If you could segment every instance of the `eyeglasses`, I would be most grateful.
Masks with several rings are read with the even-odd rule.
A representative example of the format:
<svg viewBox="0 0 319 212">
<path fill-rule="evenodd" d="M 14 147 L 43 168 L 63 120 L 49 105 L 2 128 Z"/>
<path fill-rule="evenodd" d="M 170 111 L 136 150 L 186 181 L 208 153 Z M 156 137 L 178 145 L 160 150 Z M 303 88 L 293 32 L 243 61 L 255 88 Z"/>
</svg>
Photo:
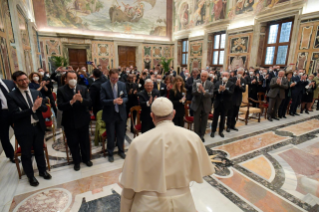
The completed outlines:
<svg viewBox="0 0 319 212">
<path fill-rule="evenodd" d="M 24 78 L 26 79 L 22 79 L 16 80 L 19 82 L 28 81 L 28 78 Z"/>
</svg>

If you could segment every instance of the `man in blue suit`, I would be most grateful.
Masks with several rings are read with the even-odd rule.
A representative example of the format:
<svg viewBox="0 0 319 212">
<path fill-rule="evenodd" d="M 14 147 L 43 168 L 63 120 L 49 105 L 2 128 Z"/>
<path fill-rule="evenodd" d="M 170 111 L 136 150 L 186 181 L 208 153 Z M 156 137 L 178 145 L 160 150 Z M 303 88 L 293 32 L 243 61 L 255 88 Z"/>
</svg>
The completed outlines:
<svg viewBox="0 0 319 212">
<path fill-rule="evenodd" d="M 124 143 L 126 124 L 126 104 L 128 100 L 128 97 L 125 83 L 118 81 L 119 77 L 118 69 L 112 69 L 109 73 L 109 80 L 101 85 L 100 96 L 101 104 L 103 108 L 103 114 L 102 118 L 106 124 L 107 136 L 107 143 L 108 159 L 110 163 L 114 161 L 113 153 L 115 140 L 117 140 L 117 144 L 119 151 L 118 153 L 121 158 L 125 159 L 124 147 Z M 114 138 L 116 134 L 116 139 Z"/>
<path fill-rule="evenodd" d="M 10 142 L 9 135 L 9 130 L 10 126 L 12 123 L 11 114 L 8 109 L 7 97 L 11 91 L 15 88 L 15 85 L 13 81 L 9 80 L 2 80 L 0 77 L 0 138 L 3 149 L 7 158 L 9 158 L 12 163 L 15 163 L 14 156 L 14 150 Z"/>
</svg>

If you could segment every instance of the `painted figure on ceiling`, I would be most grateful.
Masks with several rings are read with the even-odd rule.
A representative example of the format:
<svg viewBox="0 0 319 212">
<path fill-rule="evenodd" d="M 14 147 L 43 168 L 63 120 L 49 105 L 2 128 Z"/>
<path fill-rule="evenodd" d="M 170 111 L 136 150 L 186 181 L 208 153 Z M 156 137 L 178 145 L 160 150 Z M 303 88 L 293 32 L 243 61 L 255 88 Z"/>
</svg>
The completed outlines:
<svg viewBox="0 0 319 212">
<path fill-rule="evenodd" d="M 215 20 L 225 19 L 226 11 L 226 9 L 227 1 L 221 0 L 214 0 L 214 4 L 213 11 Z"/>
<path fill-rule="evenodd" d="M 254 0 L 237 0 L 236 3 L 236 14 L 240 14 L 251 11 L 253 10 L 252 6 L 254 5 Z"/>
<path fill-rule="evenodd" d="M 199 25 L 203 24 L 204 23 L 205 11 L 205 4 L 206 0 L 199 0 L 197 3 L 197 5 L 194 13 L 193 14 L 193 20 L 196 26 Z"/>
<path fill-rule="evenodd" d="M 187 3 L 184 3 L 182 6 L 182 10 L 180 14 L 180 19 L 181 29 L 185 29 L 187 26 L 189 22 L 189 7 Z"/>
</svg>

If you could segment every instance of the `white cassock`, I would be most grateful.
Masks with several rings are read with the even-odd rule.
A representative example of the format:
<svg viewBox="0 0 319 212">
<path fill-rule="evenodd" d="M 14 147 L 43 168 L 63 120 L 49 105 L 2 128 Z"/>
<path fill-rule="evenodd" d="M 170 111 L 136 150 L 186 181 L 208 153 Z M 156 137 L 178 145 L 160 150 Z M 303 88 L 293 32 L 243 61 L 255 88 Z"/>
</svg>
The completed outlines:
<svg viewBox="0 0 319 212">
<path fill-rule="evenodd" d="M 122 175 L 120 183 L 123 187 L 121 202 L 121 212 L 195 212 L 196 210 L 189 187 L 190 181 L 195 181 L 198 183 L 203 183 L 203 177 L 214 173 L 214 167 L 210 160 L 207 152 L 201 140 L 197 134 L 184 128 L 175 126 L 172 121 L 167 120 L 159 122 L 155 128 L 139 136 L 133 140 L 130 146 L 124 163 Z"/>
</svg>

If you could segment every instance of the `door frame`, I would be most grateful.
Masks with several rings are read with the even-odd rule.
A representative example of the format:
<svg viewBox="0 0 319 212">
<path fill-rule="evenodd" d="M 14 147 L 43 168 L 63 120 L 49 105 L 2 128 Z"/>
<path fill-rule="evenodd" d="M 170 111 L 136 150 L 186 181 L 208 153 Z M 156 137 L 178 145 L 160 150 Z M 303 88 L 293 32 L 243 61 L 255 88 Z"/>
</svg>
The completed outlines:
<svg viewBox="0 0 319 212">
<path fill-rule="evenodd" d="M 115 67 L 113 68 L 118 68 L 119 64 L 119 58 L 118 47 L 121 46 L 132 47 L 136 47 L 136 51 L 135 62 L 136 65 L 138 70 L 141 71 L 142 71 L 143 66 L 142 61 L 141 59 L 137 59 L 139 58 L 143 58 L 143 45 L 142 43 L 134 42 L 127 42 L 114 41 L 115 55 Z"/>
<path fill-rule="evenodd" d="M 85 49 L 86 51 L 86 56 L 88 61 L 92 61 L 92 51 L 91 44 L 62 44 L 63 54 L 64 57 L 67 58 L 68 64 L 69 62 L 69 49 Z M 88 72 L 91 73 L 93 69 L 94 68 L 90 65 L 88 65 Z"/>
</svg>

